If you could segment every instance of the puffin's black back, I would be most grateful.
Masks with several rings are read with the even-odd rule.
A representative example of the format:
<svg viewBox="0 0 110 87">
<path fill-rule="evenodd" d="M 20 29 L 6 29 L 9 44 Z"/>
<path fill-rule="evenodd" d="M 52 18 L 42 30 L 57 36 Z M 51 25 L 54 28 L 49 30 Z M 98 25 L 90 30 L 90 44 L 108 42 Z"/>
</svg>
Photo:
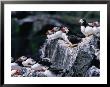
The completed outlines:
<svg viewBox="0 0 110 87">
<path fill-rule="evenodd" d="M 72 35 L 70 36 L 68 36 L 69 41 L 73 44 L 75 44 L 80 43 L 82 39 L 76 36 Z"/>
<path fill-rule="evenodd" d="M 87 21 L 84 19 L 83 18 L 84 23 L 83 21 L 82 26 L 87 27 L 88 25 Z"/>
</svg>

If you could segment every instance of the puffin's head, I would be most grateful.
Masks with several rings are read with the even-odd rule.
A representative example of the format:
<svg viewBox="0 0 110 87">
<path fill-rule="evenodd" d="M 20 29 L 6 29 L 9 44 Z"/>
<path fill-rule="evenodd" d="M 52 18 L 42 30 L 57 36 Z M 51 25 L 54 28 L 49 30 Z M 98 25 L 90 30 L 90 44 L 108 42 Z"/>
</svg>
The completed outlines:
<svg viewBox="0 0 110 87">
<path fill-rule="evenodd" d="M 18 59 L 22 60 L 20 61 L 24 61 L 28 58 L 26 56 L 22 56 Z"/>
<path fill-rule="evenodd" d="M 66 33 L 70 32 L 69 31 L 68 27 L 62 27 L 61 30 Z"/>
<path fill-rule="evenodd" d="M 80 19 L 79 22 L 81 25 L 82 26 L 86 27 L 87 25 L 88 27 L 88 24 L 86 20 L 84 19 Z"/>
<path fill-rule="evenodd" d="M 18 58 L 15 62 L 16 63 L 20 66 L 22 66 L 22 62 L 26 61 L 27 59 L 27 57 L 26 56 L 22 56 Z"/>
<path fill-rule="evenodd" d="M 59 30 L 59 27 L 54 27 L 52 30 L 56 32 Z"/>
<path fill-rule="evenodd" d="M 80 23 L 82 24 L 87 23 L 85 19 L 80 19 L 79 22 Z"/>
<path fill-rule="evenodd" d="M 27 59 L 27 57 L 23 56 L 19 57 L 15 62 L 17 63 L 21 63 Z"/>
</svg>

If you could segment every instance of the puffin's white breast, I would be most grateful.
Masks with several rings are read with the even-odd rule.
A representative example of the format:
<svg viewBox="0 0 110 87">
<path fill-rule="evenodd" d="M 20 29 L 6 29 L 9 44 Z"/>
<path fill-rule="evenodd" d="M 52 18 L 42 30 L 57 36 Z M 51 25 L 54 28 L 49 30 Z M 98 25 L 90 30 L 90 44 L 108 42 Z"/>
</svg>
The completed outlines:
<svg viewBox="0 0 110 87">
<path fill-rule="evenodd" d="M 93 31 L 92 27 L 87 26 L 86 28 L 83 26 L 81 26 L 81 31 L 85 36 L 89 36 L 89 35 L 93 34 Z"/>
<path fill-rule="evenodd" d="M 85 27 L 83 26 L 81 26 L 81 31 L 85 36 Z"/>
<path fill-rule="evenodd" d="M 62 33 L 62 31 L 57 31 L 57 32 L 51 35 L 47 35 L 48 39 L 53 40 L 58 38 L 61 37 Z"/>
</svg>

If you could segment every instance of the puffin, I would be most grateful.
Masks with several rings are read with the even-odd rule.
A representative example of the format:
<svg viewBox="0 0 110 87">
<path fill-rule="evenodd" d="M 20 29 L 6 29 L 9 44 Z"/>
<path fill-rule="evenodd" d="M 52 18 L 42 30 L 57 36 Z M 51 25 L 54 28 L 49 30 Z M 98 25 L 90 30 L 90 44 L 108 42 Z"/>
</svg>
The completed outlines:
<svg viewBox="0 0 110 87">
<path fill-rule="evenodd" d="M 81 27 L 80 28 L 82 33 L 87 37 L 91 35 L 94 35 L 98 37 L 100 36 L 100 23 L 97 21 L 90 23 L 86 23 L 88 22 L 84 19 L 80 19 L 79 22 L 81 25 Z"/>
<path fill-rule="evenodd" d="M 42 60 L 38 62 L 31 66 L 31 69 L 37 71 L 35 72 L 39 72 L 44 75 L 48 77 L 56 77 L 57 75 L 55 72 L 50 69 L 50 68 L 52 64 L 49 58 L 43 58 Z"/>
<path fill-rule="evenodd" d="M 59 30 L 59 27 L 56 26 L 51 29 L 47 30 L 46 35 L 50 35 L 53 34 Z"/>
<path fill-rule="evenodd" d="M 21 66 L 23 66 L 22 63 L 23 62 L 28 59 L 26 58 L 28 57 L 22 56 L 21 57 L 16 60 L 16 61 L 11 63 L 11 70 L 21 70 Z"/>
<path fill-rule="evenodd" d="M 78 44 L 73 44 L 69 41 L 67 33 L 69 32 L 69 29 L 67 27 L 63 26 L 59 29 L 61 30 L 56 31 L 54 34 L 48 35 L 47 36 L 48 41 L 49 40 L 53 40 L 59 38 L 63 39 L 68 45 L 69 43 L 69 47 L 73 47 L 77 45 Z"/>
<path fill-rule="evenodd" d="M 29 58 L 21 63 L 23 64 L 22 65 L 25 67 L 30 67 L 36 63 L 37 62 L 32 59 L 33 58 Z"/>
<path fill-rule="evenodd" d="M 87 37 L 91 35 L 93 35 L 94 31 L 93 30 L 93 26 L 88 24 L 86 20 L 84 19 L 80 19 L 79 22 L 81 25 L 81 27 L 80 28 L 82 33 Z"/>
</svg>

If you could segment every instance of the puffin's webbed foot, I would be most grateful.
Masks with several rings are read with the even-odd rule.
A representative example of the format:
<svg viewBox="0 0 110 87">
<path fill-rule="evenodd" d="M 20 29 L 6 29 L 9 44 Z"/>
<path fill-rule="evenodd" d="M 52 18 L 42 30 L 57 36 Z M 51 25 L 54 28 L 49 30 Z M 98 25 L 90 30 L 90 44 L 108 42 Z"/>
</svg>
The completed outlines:
<svg viewBox="0 0 110 87">
<path fill-rule="evenodd" d="M 75 47 L 79 44 L 69 44 L 68 48 L 69 47 L 73 48 L 71 47 Z"/>
</svg>

